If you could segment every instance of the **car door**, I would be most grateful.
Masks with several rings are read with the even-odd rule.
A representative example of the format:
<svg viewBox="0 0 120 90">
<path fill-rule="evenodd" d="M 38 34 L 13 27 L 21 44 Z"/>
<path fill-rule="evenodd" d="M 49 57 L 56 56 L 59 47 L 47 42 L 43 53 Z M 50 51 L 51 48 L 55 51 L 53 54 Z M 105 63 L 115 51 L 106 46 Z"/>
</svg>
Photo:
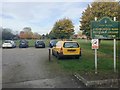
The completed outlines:
<svg viewBox="0 0 120 90">
<path fill-rule="evenodd" d="M 52 47 L 54 48 L 52 48 L 55 54 L 60 53 L 61 45 L 62 47 L 62 42 L 60 41 L 58 41 L 55 46 Z"/>
</svg>

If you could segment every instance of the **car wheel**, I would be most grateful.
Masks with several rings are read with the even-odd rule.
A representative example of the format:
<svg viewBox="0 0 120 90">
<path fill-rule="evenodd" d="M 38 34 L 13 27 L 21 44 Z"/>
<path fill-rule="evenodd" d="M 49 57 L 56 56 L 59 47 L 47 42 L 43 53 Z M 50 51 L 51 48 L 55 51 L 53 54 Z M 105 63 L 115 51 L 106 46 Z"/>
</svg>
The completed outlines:
<svg viewBox="0 0 120 90">
<path fill-rule="evenodd" d="M 54 52 L 53 51 L 52 49 L 52 55 L 55 56 Z"/>
<path fill-rule="evenodd" d="M 57 59 L 61 59 L 61 58 L 58 52 L 57 54 Z"/>
<path fill-rule="evenodd" d="M 35 48 L 37 48 L 37 45 L 35 45 Z"/>
<path fill-rule="evenodd" d="M 75 56 L 76 59 L 79 59 L 79 56 Z"/>
<path fill-rule="evenodd" d="M 45 48 L 45 45 L 42 47 Z"/>
</svg>

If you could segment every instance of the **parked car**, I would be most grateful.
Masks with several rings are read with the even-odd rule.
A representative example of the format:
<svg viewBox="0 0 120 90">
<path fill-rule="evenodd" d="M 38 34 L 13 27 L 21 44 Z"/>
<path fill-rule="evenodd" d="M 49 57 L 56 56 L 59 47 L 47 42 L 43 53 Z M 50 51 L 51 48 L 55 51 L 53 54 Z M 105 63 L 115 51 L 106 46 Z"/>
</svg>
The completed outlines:
<svg viewBox="0 0 120 90">
<path fill-rule="evenodd" d="M 2 48 L 15 48 L 16 46 L 15 42 L 11 40 L 5 40 L 3 44 L 2 43 Z"/>
<path fill-rule="evenodd" d="M 45 44 L 43 40 L 36 40 L 35 43 L 35 48 L 45 48 Z"/>
<path fill-rule="evenodd" d="M 81 55 L 81 50 L 80 46 L 77 41 L 58 41 L 54 47 L 52 49 L 52 55 L 56 56 L 58 59 L 59 59 L 66 56 L 68 57 L 72 56 L 70 57 L 74 57 L 78 59 Z"/>
<path fill-rule="evenodd" d="M 15 42 L 11 40 L 12 46 L 14 49 L 16 47 L 16 43 Z"/>
<path fill-rule="evenodd" d="M 56 45 L 57 41 L 58 40 L 51 40 L 49 43 L 49 47 L 51 48 Z"/>
<path fill-rule="evenodd" d="M 29 44 L 28 46 L 28 41 L 26 40 L 20 40 L 19 44 L 19 48 L 28 48 Z"/>
</svg>

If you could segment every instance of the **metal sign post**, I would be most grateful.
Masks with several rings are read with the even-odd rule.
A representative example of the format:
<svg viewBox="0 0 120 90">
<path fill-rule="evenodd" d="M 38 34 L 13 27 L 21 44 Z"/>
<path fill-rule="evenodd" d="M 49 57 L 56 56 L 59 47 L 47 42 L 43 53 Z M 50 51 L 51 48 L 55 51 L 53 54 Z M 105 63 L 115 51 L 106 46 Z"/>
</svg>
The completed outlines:
<svg viewBox="0 0 120 90">
<path fill-rule="evenodd" d="M 116 39 L 114 39 L 114 72 L 116 72 Z"/>
<path fill-rule="evenodd" d="M 97 74 L 97 49 L 95 49 L 95 74 Z"/>
<path fill-rule="evenodd" d="M 95 74 L 97 74 L 97 50 L 99 47 L 99 40 L 97 39 L 92 39 L 91 43 L 92 41 L 92 49 L 95 49 Z"/>
</svg>

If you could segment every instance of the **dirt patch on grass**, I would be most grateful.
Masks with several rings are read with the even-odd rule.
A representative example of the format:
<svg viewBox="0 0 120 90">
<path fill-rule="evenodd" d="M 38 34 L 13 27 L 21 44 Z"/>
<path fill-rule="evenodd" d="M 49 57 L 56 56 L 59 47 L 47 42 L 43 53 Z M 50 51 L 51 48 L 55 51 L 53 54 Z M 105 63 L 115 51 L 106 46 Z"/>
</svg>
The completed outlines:
<svg viewBox="0 0 120 90">
<path fill-rule="evenodd" d="M 83 84 L 87 87 L 95 87 L 100 88 L 98 87 L 102 88 L 100 87 L 107 88 L 111 88 L 109 87 L 114 88 L 118 88 L 120 79 L 118 77 L 118 73 L 114 73 L 113 71 L 113 73 L 109 72 L 110 73 L 106 72 L 108 73 L 102 72 L 100 72 L 96 74 L 93 72 L 86 72 L 88 73 L 82 72 L 83 73 L 78 72 L 80 73 L 75 73 L 74 76 L 83 83 L 85 83 Z"/>
<path fill-rule="evenodd" d="M 83 77 L 88 80 L 99 80 L 112 79 L 118 79 L 118 73 L 116 72 L 117 73 L 113 72 L 99 72 L 96 74 L 93 72 L 84 72 L 80 73 L 82 72 L 76 72 L 79 74 Z"/>
</svg>

